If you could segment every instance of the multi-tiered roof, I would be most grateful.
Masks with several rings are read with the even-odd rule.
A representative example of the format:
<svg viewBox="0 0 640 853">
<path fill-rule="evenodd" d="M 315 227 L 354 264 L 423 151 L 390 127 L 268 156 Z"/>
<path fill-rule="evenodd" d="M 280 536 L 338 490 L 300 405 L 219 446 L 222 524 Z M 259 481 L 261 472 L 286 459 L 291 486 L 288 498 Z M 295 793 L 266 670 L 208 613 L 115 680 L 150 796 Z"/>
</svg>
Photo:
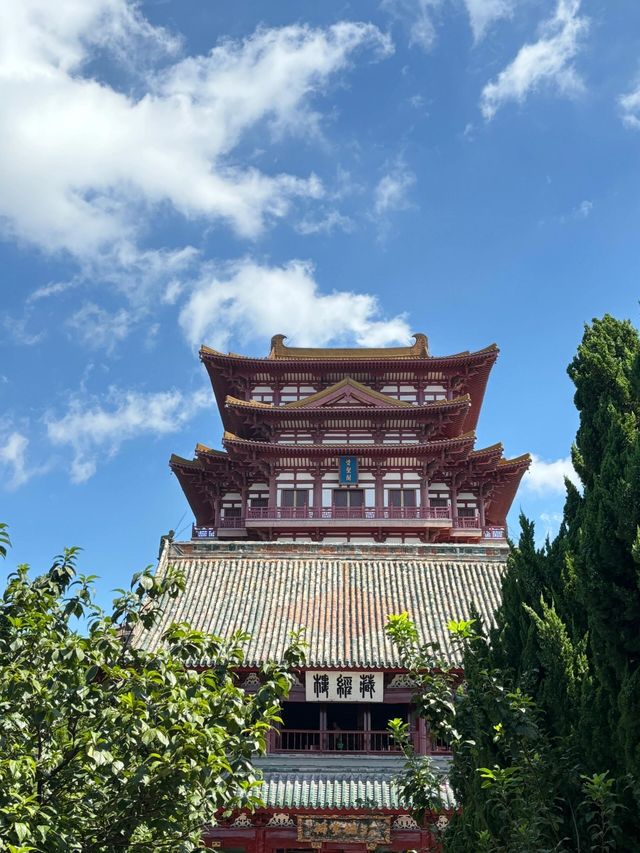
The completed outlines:
<svg viewBox="0 0 640 853">
<path fill-rule="evenodd" d="M 498 355 L 497 346 L 440 358 L 430 355 L 426 336 L 417 333 L 413 346 L 376 349 L 323 349 L 286 347 L 283 335 L 274 336 L 267 358 L 252 358 L 202 347 L 199 354 L 209 374 L 224 427 L 223 452 L 198 443 L 192 461 L 173 455 L 170 462 L 194 513 L 198 535 L 294 541 L 384 541 L 417 542 L 504 537 L 506 517 L 520 480 L 530 461 L 529 455 L 505 460 L 501 444 L 474 450 L 476 427 L 489 373 Z M 357 460 L 358 482 L 345 486 L 337 475 L 342 456 Z"/>
</svg>

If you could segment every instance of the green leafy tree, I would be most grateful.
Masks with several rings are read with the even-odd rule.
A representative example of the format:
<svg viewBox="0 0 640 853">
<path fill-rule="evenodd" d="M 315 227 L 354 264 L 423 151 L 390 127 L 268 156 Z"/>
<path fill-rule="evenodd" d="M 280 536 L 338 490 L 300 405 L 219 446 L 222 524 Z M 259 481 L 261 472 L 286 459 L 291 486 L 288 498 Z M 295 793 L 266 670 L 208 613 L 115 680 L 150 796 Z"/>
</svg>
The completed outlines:
<svg viewBox="0 0 640 853">
<path fill-rule="evenodd" d="M 580 490 L 568 482 L 563 521 L 556 539 L 536 548 L 533 524 L 522 517 L 520 542 L 512 550 L 502 589 L 502 603 L 486 636 L 477 618 L 458 639 L 463 647 L 465 682 L 455 693 L 448 729 L 455 732 L 452 779 L 462 810 L 446 837 L 446 850 L 521 851 L 525 850 L 640 851 L 640 522 L 640 338 L 631 323 L 606 316 L 588 326 L 568 372 L 575 385 L 575 402 L 581 419 L 571 457 L 584 487 Z M 393 638 L 406 646 L 410 631 L 406 627 Z M 431 659 L 414 655 L 414 667 L 431 666 Z M 434 702 L 419 696 L 419 708 Z M 421 680 L 420 689 L 437 687 Z"/>
<path fill-rule="evenodd" d="M 32 580 L 25 565 L 10 576 L 0 607 L 0 849 L 9 853 L 96 853 L 168 851 L 175 853 L 199 849 L 202 830 L 218 811 L 255 805 L 257 781 L 251 757 L 264 751 L 266 734 L 278 717 L 279 703 L 288 693 L 292 680 L 288 669 L 301 664 L 302 644 L 295 638 L 282 663 L 264 666 L 261 688 L 248 695 L 235 684 L 234 668 L 241 664 L 246 636 L 238 634 L 227 640 L 193 631 L 186 625 L 175 625 L 166 632 L 163 650 L 149 653 L 130 642 L 135 632 L 152 627 L 166 598 L 177 595 L 183 586 L 181 575 L 170 570 L 159 580 L 148 569 L 134 577 L 130 591 L 120 591 L 111 613 L 104 613 L 93 601 L 92 577 L 76 577 L 77 549 L 69 549 L 56 559 L 48 572 Z M 189 665 L 202 660 L 209 664 L 204 671 Z M 0 544 L 7 545 L 6 527 L 1 527 Z"/>
</svg>

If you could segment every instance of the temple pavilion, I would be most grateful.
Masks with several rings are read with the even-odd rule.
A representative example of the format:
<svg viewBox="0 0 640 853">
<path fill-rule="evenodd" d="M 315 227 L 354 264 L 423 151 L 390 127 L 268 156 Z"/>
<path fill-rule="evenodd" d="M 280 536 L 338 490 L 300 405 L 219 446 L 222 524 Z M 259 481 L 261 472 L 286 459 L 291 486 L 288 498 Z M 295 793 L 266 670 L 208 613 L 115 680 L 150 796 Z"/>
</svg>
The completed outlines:
<svg viewBox="0 0 640 853">
<path fill-rule="evenodd" d="M 448 746 L 432 737 L 412 708 L 412 684 L 384 630 L 388 615 L 408 611 L 425 642 L 438 641 L 453 670 L 461 665 L 447 637 L 446 622 L 468 617 L 472 602 L 489 625 L 500 599 L 500 582 L 508 552 L 506 517 L 530 456 L 504 459 L 501 444 L 475 448 L 475 431 L 489 374 L 499 352 L 497 347 L 443 357 L 431 355 L 425 335 L 416 334 L 412 346 L 376 349 L 322 349 L 286 347 L 284 335 L 274 335 L 268 356 L 258 359 L 201 347 L 200 357 L 208 373 L 223 423 L 222 451 L 198 443 L 193 460 L 173 455 L 170 462 L 194 515 L 191 540 L 165 543 L 157 571 L 178 565 L 187 576 L 184 593 L 165 603 L 162 621 L 139 641 L 153 649 L 171 621 L 189 621 L 194 628 L 225 636 L 239 629 L 252 634 L 238 679 L 249 692 L 259 687 L 262 663 L 281 658 L 292 630 L 304 627 L 310 650 L 283 712 L 283 724 L 270 738 L 269 753 L 256 761 L 264 776 L 261 810 L 214 817 L 204 836 L 208 844 L 235 853 L 291 853 L 302 850 L 349 851 L 436 850 L 437 827 L 445 825 L 453 805 L 444 779 L 443 796 L 448 808 L 418 824 L 398 795 L 394 781 L 403 761 L 386 728 L 389 718 L 400 717 L 409 722 L 415 749 L 446 769 Z"/>
</svg>

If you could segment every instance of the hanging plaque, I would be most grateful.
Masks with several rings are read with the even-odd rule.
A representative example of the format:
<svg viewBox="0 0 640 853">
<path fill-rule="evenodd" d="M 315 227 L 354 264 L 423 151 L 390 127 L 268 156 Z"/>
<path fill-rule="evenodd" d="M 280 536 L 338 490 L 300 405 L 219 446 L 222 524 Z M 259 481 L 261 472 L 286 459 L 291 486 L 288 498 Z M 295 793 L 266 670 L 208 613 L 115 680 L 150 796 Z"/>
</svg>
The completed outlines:
<svg viewBox="0 0 640 853">
<path fill-rule="evenodd" d="M 336 844 L 365 844 L 369 850 L 374 850 L 377 846 L 390 843 L 390 816 L 351 816 L 347 817 L 335 815 L 331 816 L 299 815 L 297 819 L 297 832 L 298 840 L 317 846 L 324 842 L 328 842 Z"/>
<path fill-rule="evenodd" d="M 382 702 L 384 697 L 384 674 L 380 672 L 364 672 L 306 671 L 306 700 L 312 702 L 328 701 L 333 702 Z"/>
<path fill-rule="evenodd" d="M 339 481 L 340 485 L 358 485 L 358 459 L 354 456 L 343 456 L 339 458 Z"/>
</svg>

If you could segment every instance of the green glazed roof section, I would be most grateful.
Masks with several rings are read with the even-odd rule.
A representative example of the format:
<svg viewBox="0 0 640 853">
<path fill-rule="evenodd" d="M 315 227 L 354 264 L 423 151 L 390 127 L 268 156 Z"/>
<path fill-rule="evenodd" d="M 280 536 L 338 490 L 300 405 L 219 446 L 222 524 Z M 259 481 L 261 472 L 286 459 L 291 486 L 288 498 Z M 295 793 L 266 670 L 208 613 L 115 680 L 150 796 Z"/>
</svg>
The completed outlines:
<svg viewBox="0 0 640 853">
<path fill-rule="evenodd" d="M 292 631 L 304 627 L 308 644 L 307 665 L 310 669 L 344 667 L 386 669 L 403 668 L 396 651 L 384 632 L 388 616 L 406 611 L 415 622 L 423 642 L 438 642 L 451 665 L 461 662 L 451 644 L 446 627 L 450 620 L 468 618 L 473 602 L 487 624 L 493 623 L 493 613 L 500 600 L 501 582 L 507 551 L 491 557 L 458 548 L 442 555 L 413 548 L 412 553 L 364 547 L 341 556 L 306 546 L 301 556 L 280 555 L 257 542 L 240 555 L 223 551 L 214 554 L 180 553 L 181 548 L 174 546 L 167 558 L 167 548 L 157 571 L 163 572 L 168 562 L 185 572 L 186 588 L 177 598 L 162 601 L 163 615 L 151 631 L 137 633 L 133 642 L 150 650 L 160 646 L 162 634 L 172 622 L 187 621 L 193 628 L 225 637 L 240 629 L 252 635 L 246 649 L 246 666 L 259 666 L 267 660 L 281 660 Z"/>
<path fill-rule="evenodd" d="M 272 809 L 321 810 L 343 810 L 356 811 L 360 809 L 368 811 L 383 810 L 397 811 L 406 808 L 399 797 L 397 788 L 392 776 L 363 774 L 341 774 L 327 775 L 315 773 L 294 773 L 290 774 L 272 773 L 265 775 L 260 794 L 266 808 Z M 453 794 L 447 781 L 443 779 L 441 793 L 446 807 L 453 807 L 454 803 Z"/>
</svg>

